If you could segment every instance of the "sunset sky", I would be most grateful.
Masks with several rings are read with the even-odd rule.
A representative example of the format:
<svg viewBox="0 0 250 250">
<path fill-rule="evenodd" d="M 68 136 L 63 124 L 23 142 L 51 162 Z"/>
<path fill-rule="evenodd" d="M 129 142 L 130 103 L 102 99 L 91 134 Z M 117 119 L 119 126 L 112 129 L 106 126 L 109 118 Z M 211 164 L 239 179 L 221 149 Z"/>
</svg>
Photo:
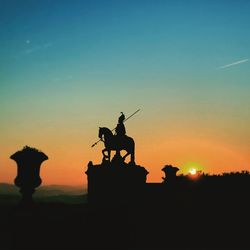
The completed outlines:
<svg viewBox="0 0 250 250">
<path fill-rule="evenodd" d="M 121 110 L 128 116 L 140 107 L 140 112 L 126 123 L 127 134 L 135 139 L 136 145 L 136 163 L 145 167 L 149 172 L 148 181 L 160 182 L 163 176 L 162 167 L 168 163 L 181 168 L 180 173 L 187 173 L 190 168 L 196 168 L 210 174 L 232 171 L 250 170 L 250 1 L 211 0 L 207 1 L 145 0 L 101 1 L 31 0 L 0 0 L 0 153 L 0 182 L 12 183 L 16 175 L 16 163 L 8 157 L 26 145 L 40 149 L 49 156 L 49 160 L 42 164 L 41 175 L 44 184 L 56 184 L 79 185 L 86 182 L 85 173 L 88 161 L 101 163 L 103 143 L 99 143 L 95 148 L 90 147 L 98 138 L 98 126 L 115 128 Z"/>
</svg>

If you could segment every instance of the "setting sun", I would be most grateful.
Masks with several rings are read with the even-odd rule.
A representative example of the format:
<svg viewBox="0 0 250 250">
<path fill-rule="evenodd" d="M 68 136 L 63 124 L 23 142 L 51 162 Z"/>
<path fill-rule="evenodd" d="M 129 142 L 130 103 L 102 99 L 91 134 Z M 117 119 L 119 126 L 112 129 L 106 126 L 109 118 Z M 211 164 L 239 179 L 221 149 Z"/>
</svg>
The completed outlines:
<svg viewBox="0 0 250 250">
<path fill-rule="evenodd" d="M 195 168 L 193 168 L 189 170 L 189 173 L 192 175 L 196 175 L 197 171 Z"/>
</svg>

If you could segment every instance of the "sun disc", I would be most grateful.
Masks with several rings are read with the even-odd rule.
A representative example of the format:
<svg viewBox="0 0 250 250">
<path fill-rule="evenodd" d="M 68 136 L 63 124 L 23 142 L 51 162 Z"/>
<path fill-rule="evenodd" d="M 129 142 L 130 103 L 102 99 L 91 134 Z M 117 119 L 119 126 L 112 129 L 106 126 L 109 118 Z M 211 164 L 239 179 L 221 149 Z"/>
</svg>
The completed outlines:
<svg viewBox="0 0 250 250">
<path fill-rule="evenodd" d="M 191 168 L 193 169 L 190 169 L 189 173 L 192 175 L 194 175 L 198 172 L 197 171 L 195 168 Z"/>
</svg>

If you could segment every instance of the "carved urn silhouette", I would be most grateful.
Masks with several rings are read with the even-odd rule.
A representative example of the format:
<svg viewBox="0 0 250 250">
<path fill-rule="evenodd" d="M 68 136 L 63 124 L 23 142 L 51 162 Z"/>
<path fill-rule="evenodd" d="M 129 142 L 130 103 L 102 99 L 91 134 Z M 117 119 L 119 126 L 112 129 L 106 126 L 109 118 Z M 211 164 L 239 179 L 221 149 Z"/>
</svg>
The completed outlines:
<svg viewBox="0 0 250 250">
<path fill-rule="evenodd" d="M 26 146 L 20 151 L 18 151 L 9 157 L 13 160 L 16 161 L 17 165 L 17 175 L 14 181 L 15 185 L 19 187 L 20 188 L 20 192 L 22 195 L 22 202 L 27 203 L 33 202 L 32 197 L 33 193 L 35 192 L 35 188 L 36 188 L 41 185 L 42 181 L 39 174 L 40 174 L 40 168 L 43 161 L 48 160 L 48 157 L 42 152 L 34 148 L 33 148 Z"/>
<path fill-rule="evenodd" d="M 164 182 L 171 183 L 175 182 L 177 176 L 176 175 L 176 174 L 179 170 L 180 169 L 171 165 L 165 165 L 162 169 L 162 170 L 165 174 L 165 177 L 162 178 Z"/>
</svg>

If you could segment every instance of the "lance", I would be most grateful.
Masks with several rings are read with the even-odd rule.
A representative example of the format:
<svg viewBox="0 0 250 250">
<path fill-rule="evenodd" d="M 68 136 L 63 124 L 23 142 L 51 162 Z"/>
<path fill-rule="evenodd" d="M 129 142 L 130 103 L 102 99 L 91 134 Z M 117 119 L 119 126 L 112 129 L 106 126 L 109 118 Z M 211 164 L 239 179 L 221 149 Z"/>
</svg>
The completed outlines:
<svg viewBox="0 0 250 250">
<path fill-rule="evenodd" d="M 133 116 L 141 110 L 139 109 L 137 110 L 124 120 L 124 122 L 125 122 Z M 95 142 L 95 143 L 90 146 L 93 147 L 98 144 L 101 140 L 100 138 L 99 140 Z M 114 128 L 110 131 L 114 131 L 116 129 Z"/>
</svg>

